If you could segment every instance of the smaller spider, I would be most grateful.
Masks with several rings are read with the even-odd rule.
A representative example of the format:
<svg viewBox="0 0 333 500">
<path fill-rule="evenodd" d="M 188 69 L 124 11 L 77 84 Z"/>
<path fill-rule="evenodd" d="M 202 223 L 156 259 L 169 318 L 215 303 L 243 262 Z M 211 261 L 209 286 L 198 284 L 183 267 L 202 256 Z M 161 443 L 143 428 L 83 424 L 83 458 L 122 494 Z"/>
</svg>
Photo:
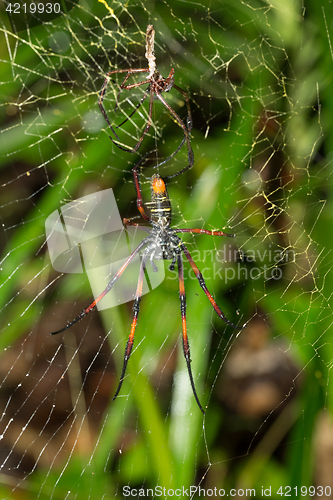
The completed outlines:
<svg viewBox="0 0 333 500">
<path fill-rule="evenodd" d="M 144 249 L 140 266 L 137 287 L 133 305 L 133 317 L 129 336 L 126 346 L 122 370 L 118 385 L 112 400 L 116 398 L 121 388 L 125 375 L 126 369 L 132 350 L 142 294 L 145 271 L 148 260 L 154 271 L 158 271 L 154 260 L 171 260 L 170 270 L 174 270 L 176 263 L 178 268 L 179 292 L 182 327 L 183 350 L 193 393 L 198 406 L 203 414 L 205 413 L 197 394 L 191 368 L 190 350 L 187 333 L 186 318 L 186 300 L 182 253 L 187 258 L 202 289 L 219 317 L 232 328 L 243 329 L 246 325 L 239 327 L 228 320 L 208 290 L 204 279 L 183 241 L 176 234 L 183 233 L 202 234 L 218 236 L 234 237 L 234 235 L 218 231 L 195 228 L 171 228 L 171 203 L 164 180 L 158 174 L 154 174 L 151 179 L 151 188 L 150 217 L 146 214 L 144 209 L 138 169 L 141 161 L 133 169 L 134 182 L 137 194 L 137 207 L 143 219 L 151 224 L 151 229 L 141 227 L 149 233 L 140 243 L 117 272 L 113 276 L 102 293 L 72 321 L 58 331 L 52 333 L 52 335 L 60 333 L 66 330 L 86 316 L 113 287 L 128 266 L 143 248 Z M 124 219 L 124 224 L 139 226 L 131 219 Z"/>
<path fill-rule="evenodd" d="M 180 144 L 177 149 L 168 159 L 174 156 L 180 149 L 186 140 L 188 151 L 188 165 L 177 174 L 178 175 L 191 168 L 194 163 L 194 157 L 189 135 L 192 128 L 192 119 L 188 95 L 184 90 L 177 86 L 174 82 L 174 68 L 172 68 L 167 78 L 164 79 L 156 67 L 154 51 L 154 43 L 155 31 L 153 25 L 148 25 L 146 32 L 146 51 L 145 56 L 148 62 L 148 68 L 134 68 L 113 70 L 107 73 L 99 95 L 98 103 L 102 113 L 108 125 L 116 139 L 120 141 L 118 136 L 111 124 L 103 104 L 107 86 L 110 80 L 110 76 L 119 73 L 127 73 L 122 83 L 120 84 L 115 106 L 115 110 L 118 108 L 120 93 L 124 90 L 130 90 L 145 85 L 149 85 L 142 98 L 130 115 L 121 123 L 117 127 L 121 127 L 125 122 L 131 118 L 142 104 L 149 94 L 150 97 L 148 115 L 148 120 L 141 136 L 134 148 L 128 148 L 121 145 L 109 136 L 113 143 L 119 148 L 125 151 L 133 153 L 137 151 L 141 145 L 144 138 L 151 126 L 152 120 L 153 104 L 154 98 L 160 100 L 174 118 L 176 122 L 183 130 L 184 136 Z M 184 96 L 187 108 L 187 123 L 185 123 L 163 97 L 161 92 L 168 92 L 173 88 L 179 92 Z M 130 76 L 139 73 L 148 73 L 147 78 L 140 82 L 129 84 L 126 83 Z M 117 83 L 112 80 L 115 85 Z"/>
</svg>

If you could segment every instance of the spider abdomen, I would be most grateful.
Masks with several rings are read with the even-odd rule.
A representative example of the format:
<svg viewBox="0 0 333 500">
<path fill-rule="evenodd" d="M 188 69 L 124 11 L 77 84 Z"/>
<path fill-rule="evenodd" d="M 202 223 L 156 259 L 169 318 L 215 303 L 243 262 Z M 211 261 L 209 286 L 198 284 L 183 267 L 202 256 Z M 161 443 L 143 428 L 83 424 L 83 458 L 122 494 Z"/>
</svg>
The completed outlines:
<svg viewBox="0 0 333 500">
<path fill-rule="evenodd" d="M 157 91 L 161 93 L 162 92 L 168 92 L 173 88 L 174 84 L 174 69 L 172 68 L 167 78 L 164 79 L 161 74 L 157 71 L 156 71 L 154 76 L 155 76 L 154 84 Z M 157 97 L 158 96 L 153 97 L 156 99 Z"/>
<path fill-rule="evenodd" d="M 177 235 L 171 234 L 172 235 L 168 234 L 164 240 L 161 245 L 163 258 L 165 260 L 174 260 L 176 255 L 180 252 L 179 245 L 180 240 Z M 170 228 L 169 231 L 173 231 Z"/>
<path fill-rule="evenodd" d="M 175 235 L 173 230 L 169 227 L 162 229 L 156 226 L 151 232 L 149 239 L 150 240 L 149 249 L 148 253 L 152 256 L 153 259 L 160 260 L 174 260 L 176 255 L 180 252 L 180 245 L 181 241 L 179 237 Z"/>
</svg>

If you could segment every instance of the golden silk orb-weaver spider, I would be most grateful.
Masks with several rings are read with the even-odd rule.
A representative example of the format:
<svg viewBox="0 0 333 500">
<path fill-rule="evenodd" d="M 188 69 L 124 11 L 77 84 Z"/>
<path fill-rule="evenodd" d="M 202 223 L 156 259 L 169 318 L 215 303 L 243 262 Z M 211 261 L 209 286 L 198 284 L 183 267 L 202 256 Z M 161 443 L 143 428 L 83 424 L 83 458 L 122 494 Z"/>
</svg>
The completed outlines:
<svg viewBox="0 0 333 500">
<path fill-rule="evenodd" d="M 129 335 L 126 346 L 121 374 L 113 399 L 119 394 L 125 375 L 126 368 L 132 351 L 139 312 L 146 266 L 150 264 L 154 271 L 157 270 L 154 260 L 172 260 L 169 268 L 173 271 L 177 263 L 178 273 L 180 307 L 181 313 L 183 350 L 193 394 L 197 404 L 203 414 L 205 413 L 197 394 L 191 368 L 190 350 L 187 332 L 186 317 L 186 299 L 183 264 L 183 254 L 186 257 L 202 289 L 218 316 L 232 328 L 243 329 L 246 325 L 239 327 L 228 320 L 208 290 L 204 279 L 186 246 L 177 233 L 183 233 L 202 234 L 216 236 L 234 237 L 234 235 L 219 231 L 196 228 L 171 228 L 171 203 L 164 180 L 157 174 L 153 175 L 150 182 L 151 188 L 150 216 L 147 215 L 144 208 L 139 176 L 138 167 L 141 161 L 133 169 L 134 182 L 137 194 L 137 207 L 143 219 L 151 225 L 151 229 L 145 228 L 149 233 L 128 257 L 124 263 L 113 276 L 101 294 L 74 319 L 61 329 L 51 334 L 54 335 L 65 331 L 92 311 L 98 303 L 114 286 L 128 266 L 142 249 L 142 254 L 136 291 L 133 306 L 133 317 Z M 139 225 L 131 219 L 124 219 L 124 225 Z"/>
<path fill-rule="evenodd" d="M 112 133 L 117 140 L 110 136 L 111 141 L 119 148 L 125 151 L 132 153 L 136 152 L 140 147 L 145 136 L 148 132 L 152 123 L 153 103 L 155 99 L 159 100 L 166 108 L 172 116 L 177 124 L 182 128 L 184 136 L 180 144 L 176 150 L 168 159 L 174 156 L 180 149 L 186 140 L 188 152 L 188 165 L 176 174 L 178 175 L 191 168 L 194 163 L 194 156 L 190 140 L 190 132 L 192 128 L 192 118 L 188 94 L 174 83 L 174 68 L 171 69 L 167 78 L 163 77 L 156 67 L 156 58 L 154 52 L 154 43 L 155 31 L 153 25 L 148 25 L 146 32 L 146 51 L 145 56 L 148 62 L 148 68 L 134 68 L 113 70 L 107 73 L 98 98 L 98 104 L 105 119 Z M 104 101 L 106 90 L 110 80 L 115 83 L 110 76 L 122 73 L 126 73 L 124 80 L 119 86 L 119 90 L 116 101 L 115 110 L 117 109 L 121 92 L 125 90 L 135 89 L 144 85 L 148 85 L 140 101 L 134 109 L 125 120 L 115 128 L 118 128 L 125 124 L 136 112 L 149 95 L 149 100 L 148 119 L 142 134 L 138 141 L 133 148 L 126 147 L 120 144 L 120 139 L 112 126 L 104 106 Z M 164 98 L 162 93 L 171 91 L 173 88 L 183 95 L 187 108 L 187 115 L 186 124 Z M 147 78 L 140 82 L 128 84 L 129 77 L 139 73 L 148 73 Z"/>
</svg>

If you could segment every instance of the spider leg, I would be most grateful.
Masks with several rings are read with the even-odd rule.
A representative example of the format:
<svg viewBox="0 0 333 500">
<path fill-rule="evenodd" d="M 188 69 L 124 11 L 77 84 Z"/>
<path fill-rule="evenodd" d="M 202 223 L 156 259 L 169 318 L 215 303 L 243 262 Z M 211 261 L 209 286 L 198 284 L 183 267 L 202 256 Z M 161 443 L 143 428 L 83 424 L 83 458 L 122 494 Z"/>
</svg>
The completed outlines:
<svg viewBox="0 0 333 500">
<path fill-rule="evenodd" d="M 118 140 L 120 140 L 118 136 L 115 132 L 110 122 L 107 114 L 105 109 L 103 105 L 104 97 L 105 97 L 106 89 L 110 80 L 110 75 L 118 73 L 122 73 L 127 72 L 127 74 L 125 78 L 123 84 L 130 75 L 131 70 L 130 69 L 128 70 L 114 70 L 107 73 L 104 80 L 102 87 L 99 93 L 98 100 L 98 104 L 103 115 L 108 125 L 112 132 Z M 117 107 L 119 96 L 121 89 L 120 90 L 118 94 L 115 108 Z"/>
<path fill-rule="evenodd" d="M 137 152 L 145 136 L 149 130 L 151 126 L 153 105 L 154 97 L 154 90 L 148 88 L 140 101 L 135 108 L 127 118 L 122 122 L 115 127 L 118 128 L 125 124 L 135 113 L 142 104 L 149 94 L 150 96 L 150 100 L 148 114 L 148 120 L 146 126 L 142 135 L 137 143 L 133 149 L 123 147 L 113 140 L 112 136 L 109 136 L 113 143 L 119 148 L 124 151 L 132 153 Z M 174 152 L 164 160 L 153 168 L 157 168 L 164 164 L 174 157 L 182 147 L 186 139 L 186 135 L 184 132 L 184 136 L 180 144 Z M 187 170 L 193 166 L 194 160 L 193 152 L 191 147 L 192 163 L 186 167 L 176 174 L 166 177 L 169 178 L 176 177 Z M 145 81 L 129 86 L 125 86 L 124 89 L 128 89 L 139 86 L 145 84 L 150 83 L 149 81 Z M 120 141 L 119 137 L 118 137 L 107 118 L 106 119 L 108 124 L 115 136 Z M 103 116 L 107 115 L 106 114 L 104 109 Z M 122 89 L 119 91 L 118 98 L 120 93 L 120 92 Z"/>
<path fill-rule="evenodd" d="M 125 90 L 129 90 L 133 88 L 138 87 L 142 85 L 149 84 L 151 80 L 147 80 L 128 85 L 124 85 L 125 83 L 128 79 L 133 73 L 133 71 L 132 71 L 128 73 L 123 81 L 119 86 L 119 91 L 117 97 L 115 107 L 115 111 L 117 108 L 119 103 L 119 99 L 121 91 L 125 89 Z M 117 85 L 116 82 L 115 83 L 113 79 L 112 81 Z M 149 70 L 143 70 L 146 72 Z"/>
<path fill-rule="evenodd" d="M 133 222 L 134 219 L 140 218 L 140 215 L 136 216 L 135 216 L 129 219 L 125 218 L 123 218 L 123 224 L 126 226 L 134 226 L 141 230 L 145 231 L 149 233 L 150 231 L 150 229 L 148 227 L 144 226 L 142 226 L 138 223 Z"/>
<path fill-rule="evenodd" d="M 165 100 L 160 93 L 156 90 L 155 95 L 164 105 L 172 115 L 178 124 L 183 130 L 188 149 L 188 159 L 189 165 L 184 168 L 180 171 L 173 175 L 167 178 L 172 178 L 177 176 L 183 173 L 193 167 L 194 163 L 194 156 L 190 141 L 189 134 L 190 128 L 189 130 L 183 121 L 173 109 Z M 191 126 L 192 128 L 192 122 L 190 122 Z"/>
<path fill-rule="evenodd" d="M 184 96 L 187 108 L 188 115 L 187 118 L 187 128 L 190 133 L 191 130 L 193 125 L 191 112 L 189 98 L 187 94 L 184 90 L 177 86 L 178 85 L 173 84 L 173 88 L 177 90 L 179 92 Z"/>
<path fill-rule="evenodd" d="M 114 109 L 116 110 L 118 106 L 120 95 L 120 94 L 124 87 L 125 82 L 126 82 L 131 75 L 133 73 L 129 72 L 128 72 L 123 81 L 119 86 L 119 90 L 117 95 L 116 104 L 115 102 L 115 107 Z M 116 85 L 118 84 L 112 79 L 112 82 Z M 104 96 L 103 97 L 104 99 Z"/>
<path fill-rule="evenodd" d="M 134 153 L 138 150 L 146 134 L 149 130 L 151 125 L 153 104 L 154 94 L 152 90 L 150 90 L 150 98 L 148 116 L 148 120 L 142 135 L 137 143 L 134 147 L 133 149 L 127 148 L 124 147 L 119 144 L 110 136 L 109 136 L 111 140 L 116 146 L 122 150 L 127 152 Z M 115 136 L 120 140 L 117 135 L 114 131 L 110 124 L 109 120 L 108 123 Z M 136 108 L 132 114 L 129 116 L 133 115 L 137 108 Z M 146 83 L 148 82 L 142 82 L 142 84 Z M 123 123 L 127 121 L 128 117 Z M 137 86 L 141 84 L 141 83 L 137 85 L 135 86 Z"/>
<path fill-rule="evenodd" d="M 121 89 L 124 88 L 124 84 L 127 80 L 132 74 L 141 73 L 143 72 L 148 73 L 150 69 L 146 68 L 140 68 L 132 69 L 134 68 L 130 68 L 128 69 L 123 69 L 113 70 L 107 73 L 104 80 L 101 90 L 99 94 L 99 100 L 103 101 L 105 96 L 106 88 L 109 82 L 110 78 L 111 75 L 121 73 L 127 73 L 121 85 L 120 84 Z M 135 86 L 138 84 L 131 84 Z"/>
<path fill-rule="evenodd" d="M 169 85 L 163 90 L 167 92 L 174 88 L 181 93 L 182 93 L 185 99 L 186 103 L 188 116 L 187 117 L 187 131 L 190 132 L 193 124 L 192 119 L 189 99 L 187 93 L 181 88 L 174 84 L 174 69 L 172 69 L 166 81 Z M 156 168 L 164 164 L 174 157 L 182 147 L 184 143 L 188 138 L 188 133 L 187 135 L 184 130 L 184 136 L 180 144 L 174 152 L 168 157 L 160 163 L 153 168 Z M 193 151 L 190 145 L 189 161 L 189 165 L 180 171 L 173 175 L 167 176 L 164 178 L 169 179 L 175 177 L 183 173 L 189 169 L 193 166 L 194 160 Z M 176 113 L 175 117 L 179 125 L 183 128 L 183 122 Z M 167 107 L 172 114 L 173 114 L 172 106 L 167 105 Z M 161 100 L 165 106 L 167 103 L 163 100 Z M 156 95 L 158 92 L 156 89 Z"/>
<path fill-rule="evenodd" d="M 148 95 L 148 94 L 147 90 L 144 95 L 140 101 L 136 106 L 129 116 L 121 123 L 119 125 L 118 124 L 116 128 L 119 128 L 127 122 L 135 113 L 142 104 Z"/>
<path fill-rule="evenodd" d="M 178 269 L 179 281 L 179 291 L 180 305 L 182 321 L 182 331 L 183 351 L 186 362 L 191 385 L 194 396 L 198 406 L 203 414 L 205 415 L 205 411 L 204 411 L 200 402 L 196 391 L 191 368 L 190 350 L 187 333 L 186 318 L 186 298 L 184 280 L 183 265 L 181 253 L 178 253 L 177 256 Z"/>
<path fill-rule="evenodd" d="M 150 217 L 146 214 L 143 205 L 142 193 L 140 184 L 138 168 L 142 162 L 151 152 L 149 152 L 133 167 L 132 171 L 133 173 L 134 183 L 137 195 L 137 208 L 139 211 L 143 219 L 147 221 L 150 221 Z"/>
<path fill-rule="evenodd" d="M 171 159 L 177 154 L 184 144 L 185 140 L 185 136 L 184 136 L 180 144 L 174 152 L 169 156 L 161 162 L 154 166 L 153 168 L 158 168 L 169 161 Z M 170 176 L 165 176 L 164 179 L 167 179 L 175 177 L 187 170 L 190 168 L 188 167 L 186 167 L 186 168 L 175 174 Z"/>
<path fill-rule="evenodd" d="M 166 163 L 175 156 L 182 147 L 184 144 L 185 140 L 185 136 L 184 136 L 180 144 L 177 148 L 172 154 L 162 161 L 163 162 L 157 163 L 159 164 L 153 167 L 156 168 L 157 168 Z M 166 179 L 168 179 L 177 176 L 184 171 L 182 169 L 180 172 L 174 175 L 168 176 L 163 177 Z M 187 166 L 186 169 L 187 171 Z"/>
<path fill-rule="evenodd" d="M 149 130 L 151 126 L 153 105 L 154 95 L 153 89 L 150 89 L 150 99 L 149 103 L 148 120 L 142 135 L 137 143 L 134 147 L 132 151 L 132 152 L 136 152 L 139 148 L 145 136 Z"/>
<path fill-rule="evenodd" d="M 194 233 L 211 235 L 216 236 L 235 237 L 235 235 L 234 234 L 224 233 L 223 231 L 219 231 L 209 230 L 197 228 L 183 228 L 181 229 L 175 229 L 174 232 L 177 233 Z"/>
<path fill-rule="evenodd" d="M 55 335 L 60 333 L 66 330 L 72 326 L 77 322 L 86 316 L 98 303 L 113 287 L 127 267 L 141 249 L 141 248 L 147 244 L 147 238 L 144 238 L 136 248 L 130 255 L 125 262 L 113 276 L 102 293 L 87 307 L 73 320 L 64 327 L 57 331 L 50 334 Z"/>
<path fill-rule="evenodd" d="M 107 114 L 103 105 L 103 100 L 101 97 L 103 89 L 102 89 L 99 95 L 99 97 L 98 104 L 103 115 L 109 127 L 116 138 L 120 141 L 120 139 L 118 135 L 117 135 L 110 122 Z M 109 136 L 113 143 L 114 142 L 117 146 L 117 143 L 113 140 L 111 136 Z M 103 96 L 104 97 L 105 90 L 104 89 Z"/>
<path fill-rule="evenodd" d="M 176 255 L 174 255 L 174 258 L 173 256 L 172 261 L 169 267 L 170 272 L 171 271 L 174 271 L 175 266 L 177 258 L 176 259 Z"/>
<path fill-rule="evenodd" d="M 240 327 L 235 325 L 230 321 L 226 317 L 222 311 L 216 303 L 214 299 L 208 290 L 204 279 L 199 269 L 195 263 L 188 250 L 184 243 L 179 246 L 183 252 L 188 260 L 202 289 L 206 295 L 213 307 L 216 312 L 221 319 L 230 326 L 237 329 L 241 330 L 241 329 L 245 328 L 246 324 L 245 324 Z"/>
<path fill-rule="evenodd" d="M 135 332 L 139 313 L 140 305 L 142 294 L 144 275 L 146 263 L 146 260 L 148 256 L 147 251 L 143 257 L 141 262 L 137 287 L 136 293 L 133 306 L 133 316 L 130 333 L 127 342 L 125 350 L 123 365 L 121 374 L 119 382 L 115 393 L 111 401 L 115 400 L 118 395 L 121 388 L 123 382 L 128 361 L 130 357 L 133 346 Z"/>
<path fill-rule="evenodd" d="M 121 90 L 128 89 L 149 83 L 149 79 L 148 81 L 141 82 L 126 86 L 123 85 L 132 74 L 145 72 L 146 74 L 150 70 L 146 68 L 144 69 L 140 68 L 138 69 L 134 69 L 114 70 L 107 73 L 103 84 L 99 94 L 98 100 L 98 104 L 103 115 L 111 131 L 118 141 L 121 141 L 111 124 L 103 104 L 104 99 L 106 91 L 111 75 L 119 73 L 128 73 L 120 86 L 117 98 L 115 108 L 116 109 L 118 105 L 119 97 Z M 130 152 L 134 152 L 135 151 L 121 146 L 116 142 L 115 142 L 111 136 L 109 136 L 113 143 L 122 150 Z"/>
</svg>

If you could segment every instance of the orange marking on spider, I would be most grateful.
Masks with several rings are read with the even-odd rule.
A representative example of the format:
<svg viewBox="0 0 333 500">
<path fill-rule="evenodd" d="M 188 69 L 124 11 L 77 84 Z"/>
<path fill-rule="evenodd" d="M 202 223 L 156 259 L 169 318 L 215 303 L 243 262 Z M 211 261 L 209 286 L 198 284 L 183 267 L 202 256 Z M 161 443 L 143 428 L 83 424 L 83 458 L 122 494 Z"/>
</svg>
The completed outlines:
<svg viewBox="0 0 333 500">
<path fill-rule="evenodd" d="M 166 186 L 162 178 L 161 178 L 157 176 L 152 180 L 152 189 L 156 195 L 162 195 L 166 196 Z"/>
</svg>

